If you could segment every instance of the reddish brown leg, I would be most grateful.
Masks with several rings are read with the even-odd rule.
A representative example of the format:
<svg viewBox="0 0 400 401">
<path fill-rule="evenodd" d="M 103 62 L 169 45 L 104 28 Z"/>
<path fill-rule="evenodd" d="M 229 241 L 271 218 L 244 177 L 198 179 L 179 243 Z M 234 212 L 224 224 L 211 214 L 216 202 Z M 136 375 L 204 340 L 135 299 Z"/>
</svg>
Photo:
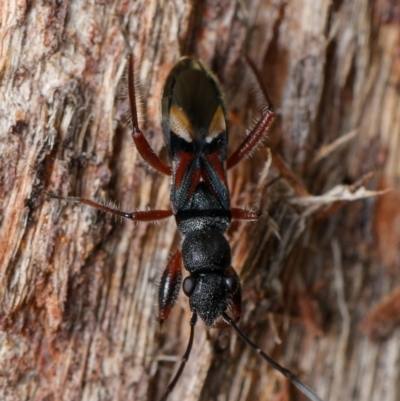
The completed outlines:
<svg viewBox="0 0 400 401">
<path fill-rule="evenodd" d="M 161 280 L 159 284 L 159 294 L 158 292 L 159 308 L 158 315 L 160 323 L 163 323 L 169 316 L 179 294 L 180 287 L 182 275 L 181 270 L 181 264 L 182 260 L 181 256 L 181 252 L 179 249 L 173 256 L 167 265 L 162 275 Z"/>
<path fill-rule="evenodd" d="M 261 215 L 261 211 L 255 211 L 238 208 L 231 208 L 231 213 L 232 219 L 244 220 L 253 221 L 257 220 L 260 215 Z"/>
<path fill-rule="evenodd" d="M 255 126 L 236 151 L 228 158 L 227 165 L 227 170 L 233 167 L 252 152 L 259 144 L 263 139 L 269 128 L 269 127 L 274 119 L 275 113 L 269 110 L 267 110 L 260 119 Z"/>
<path fill-rule="evenodd" d="M 259 85 L 268 104 L 267 110 L 263 114 L 261 118 L 236 151 L 228 158 L 227 165 L 227 169 L 230 169 L 251 153 L 259 144 L 264 138 L 269 128 L 275 117 L 274 108 L 262 79 L 260 73 L 250 58 L 246 55 L 246 60 L 255 75 Z"/>
<path fill-rule="evenodd" d="M 58 199 L 80 203 L 83 203 L 93 207 L 104 212 L 110 213 L 120 217 L 124 217 L 130 219 L 134 221 L 149 222 L 156 221 L 167 218 L 173 215 L 172 210 L 155 210 L 132 212 L 124 212 L 117 209 L 113 208 L 100 204 L 88 199 L 80 197 L 60 197 L 56 195 L 52 194 L 48 194 L 48 197 Z"/>
<path fill-rule="evenodd" d="M 129 57 L 128 77 L 129 95 L 130 105 L 131 109 L 131 113 L 133 128 L 132 137 L 136 147 L 143 160 L 156 170 L 166 175 L 171 175 L 171 168 L 163 163 L 155 153 L 147 141 L 143 133 L 139 127 L 137 113 L 136 100 L 134 78 L 134 69 L 133 56 L 132 53 Z"/>
</svg>

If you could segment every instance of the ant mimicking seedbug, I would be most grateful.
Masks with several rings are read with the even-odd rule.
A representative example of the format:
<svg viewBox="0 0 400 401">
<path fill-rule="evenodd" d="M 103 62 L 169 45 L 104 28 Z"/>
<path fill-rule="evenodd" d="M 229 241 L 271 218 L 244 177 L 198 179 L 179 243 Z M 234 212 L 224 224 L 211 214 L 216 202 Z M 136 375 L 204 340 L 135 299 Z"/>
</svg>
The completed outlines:
<svg viewBox="0 0 400 401">
<path fill-rule="evenodd" d="M 182 238 L 180 247 L 171 258 L 162 274 L 158 295 L 159 306 L 158 315 L 161 324 L 168 318 L 177 299 L 182 279 L 181 263 L 190 274 L 182 283 L 183 293 L 188 297 L 191 313 L 189 341 L 178 371 L 168 386 L 162 400 L 166 400 L 179 379 L 191 352 L 196 322 L 198 315 L 209 328 L 220 318 L 234 329 L 242 339 L 246 343 L 265 360 L 284 375 L 304 394 L 312 401 L 322 400 L 290 371 L 284 368 L 268 356 L 241 331 L 236 324 L 242 313 L 240 279 L 231 264 L 231 249 L 224 234 L 233 219 L 253 221 L 259 217 L 259 212 L 231 207 L 227 178 L 227 170 L 233 167 L 252 152 L 262 141 L 274 118 L 273 105 L 263 84 L 260 74 L 251 59 L 246 59 L 258 82 L 268 105 L 261 117 L 239 147 L 231 156 L 227 157 L 227 111 L 223 94 L 217 79 L 200 61 L 189 57 L 182 57 L 173 68 L 166 80 L 162 97 L 162 127 L 171 162 L 171 168 L 163 163 L 151 148 L 139 126 L 137 112 L 134 76 L 133 56 L 130 54 L 128 72 L 129 97 L 133 128 L 132 137 L 138 151 L 144 161 L 160 173 L 171 176 L 170 198 L 172 206 L 171 210 L 155 210 L 132 212 L 124 212 L 81 197 L 60 197 L 50 193 L 49 197 L 84 203 L 102 211 L 140 222 L 151 222 L 174 216 Z"/>
</svg>

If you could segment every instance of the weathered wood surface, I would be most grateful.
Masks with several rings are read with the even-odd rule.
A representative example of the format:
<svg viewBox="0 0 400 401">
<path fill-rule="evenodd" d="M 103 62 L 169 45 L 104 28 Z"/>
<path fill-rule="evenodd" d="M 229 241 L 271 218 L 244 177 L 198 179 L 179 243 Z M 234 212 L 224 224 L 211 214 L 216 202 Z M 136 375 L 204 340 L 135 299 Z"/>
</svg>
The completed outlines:
<svg viewBox="0 0 400 401">
<path fill-rule="evenodd" d="M 45 191 L 118 201 L 125 210 L 168 207 L 169 180 L 145 168 L 132 144 L 125 114 L 127 110 L 124 70 L 127 52 L 116 17 L 122 17 L 134 49 L 139 85 L 142 89 L 144 124 L 151 145 L 165 156 L 158 112 L 163 80 L 181 54 L 193 54 L 203 59 L 221 77 L 231 109 L 231 150 L 235 148 L 262 105 L 255 100 L 252 78 L 240 55 L 247 52 L 259 66 L 276 105 L 278 117 L 267 141 L 274 154 L 280 154 L 311 194 L 319 195 L 339 184 L 352 184 L 370 171 L 377 173 L 367 184 L 370 189 L 391 187 L 395 190 L 384 196 L 342 205 L 335 212 L 303 217 L 309 209 L 289 204 L 297 195 L 283 180 L 265 186 L 277 173 L 272 167 L 263 185 L 257 186 L 267 155 L 264 147 L 229 174 L 233 204 L 253 206 L 259 203 L 265 213 L 256 224 L 234 224 L 228 234 L 234 253 L 234 264 L 244 279 L 244 314 L 240 327 L 284 365 L 291 368 L 325 400 L 396 401 L 400 398 L 400 333 L 396 326 L 399 313 L 398 291 L 400 271 L 400 161 L 400 6 L 388 0 L 298 1 L 269 0 L 225 1 L 48 1 L 1 0 L 0 15 L 0 400 L 158 400 L 186 346 L 189 330 L 189 312 L 186 298 L 181 296 L 170 319 L 160 332 L 156 318 L 157 279 L 178 241 L 173 219 L 157 226 L 116 221 L 85 206 L 46 199 Z M 299 400 L 304 398 L 240 342 L 229 329 L 207 331 L 198 323 L 192 357 L 170 400 Z M 318 160 L 320 150 L 347 134 L 351 138 Z M 281 237 L 280 242 L 274 234 L 272 218 Z M 273 343 L 278 332 L 283 344 Z"/>
</svg>

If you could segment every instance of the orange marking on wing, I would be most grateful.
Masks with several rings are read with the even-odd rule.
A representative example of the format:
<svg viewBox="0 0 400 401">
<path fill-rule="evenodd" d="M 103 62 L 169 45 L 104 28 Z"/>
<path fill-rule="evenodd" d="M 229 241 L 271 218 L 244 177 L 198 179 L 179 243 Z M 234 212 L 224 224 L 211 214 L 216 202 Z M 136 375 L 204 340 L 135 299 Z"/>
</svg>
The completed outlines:
<svg viewBox="0 0 400 401">
<path fill-rule="evenodd" d="M 194 129 L 191 123 L 189 118 L 186 114 L 181 108 L 176 105 L 172 105 L 170 111 L 170 126 L 172 130 L 175 134 L 183 139 L 188 142 L 192 142 L 195 135 L 194 133 Z"/>
<path fill-rule="evenodd" d="M 206 139 L 208 143 L 209 142 L 210 142 L 216 137 L 223 132 L 226 131 L 226 127 L 225 116 L 224 114 L 221 106 L 218 106 L 218 107 L 209 126 Z"/>
</svg>

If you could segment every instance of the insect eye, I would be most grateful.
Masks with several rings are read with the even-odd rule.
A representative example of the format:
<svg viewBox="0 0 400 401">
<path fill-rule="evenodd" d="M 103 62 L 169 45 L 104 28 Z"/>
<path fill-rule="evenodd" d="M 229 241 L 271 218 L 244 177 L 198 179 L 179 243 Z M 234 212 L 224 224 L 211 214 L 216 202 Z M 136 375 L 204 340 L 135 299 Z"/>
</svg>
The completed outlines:
<svg viewBox="0 0 400 401">
<path fill-rule="evenodd" d="M 235 293 L 237 289 L 237 283 L 238 285 L 237 278 L 233 276 L 228 276 L 230 277 L 226 277 L 224 280 L 227 287 L 231 293 Z"/>
<path fill-rule="evenodd" d="M 184 294 L 189 297 L 192 295 L 196 286 L 197 281 L 195 277 L 191 276 L 188 277 L 184 279 L 183 286 L 182 286 Z"/>
</svg>

